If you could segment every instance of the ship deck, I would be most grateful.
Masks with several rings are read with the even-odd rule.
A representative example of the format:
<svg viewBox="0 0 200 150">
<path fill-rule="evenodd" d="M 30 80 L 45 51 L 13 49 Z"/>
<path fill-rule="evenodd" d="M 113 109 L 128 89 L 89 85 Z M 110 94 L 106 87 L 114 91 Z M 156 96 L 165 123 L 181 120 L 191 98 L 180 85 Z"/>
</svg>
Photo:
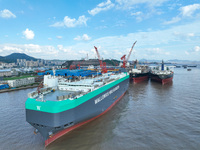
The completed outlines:
<svg viewBox="0 0 200 150">
<path fill-rule="evenodd" d="M 49 101 L 58 101 L 57 98 L 57 96 L 67 95 L 71 93 L 71 94 L 75 92 L 71 91 L 65 91 L 61 90 L 57 90 L 53 92 L 51 92 L 49 93 L 44 95 L 43 98 L 44 100 Z"/>
</svg>

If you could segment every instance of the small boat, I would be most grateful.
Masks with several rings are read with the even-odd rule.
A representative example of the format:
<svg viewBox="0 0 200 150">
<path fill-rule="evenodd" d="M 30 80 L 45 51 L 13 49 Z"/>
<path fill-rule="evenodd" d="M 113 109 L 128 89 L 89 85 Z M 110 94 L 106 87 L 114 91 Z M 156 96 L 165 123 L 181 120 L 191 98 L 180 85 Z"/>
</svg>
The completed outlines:
<svg viewBox="0 0 200 150">
<path fill-rule="evenodd" d="M 182 66 L 185 70 L 188 66 L 186 65 L 182 65 Z"/>
<path fill-rule="evenodd" d="M 174 67 L 175 66 L 164 66 L 164 62 L 162 60 L 162 64 L 160 68 L 160 66 L 154 67 L 151 69 L 150 73 L 150 77 L 152 81 L 161 82 L 159 83 L 165 84 L 171 82 L 173 78 L 174 72 L 170 69 Z"/>
<path fill-rule="evenodd" d="M 182 67 L 178 65 L 174 66 L 177 68 L 181 68 Z"/>
<path fill-rule="evenodd" d="M 188 68 L 187 71 L 191 71 L 191 68 Z"/>
</svg>

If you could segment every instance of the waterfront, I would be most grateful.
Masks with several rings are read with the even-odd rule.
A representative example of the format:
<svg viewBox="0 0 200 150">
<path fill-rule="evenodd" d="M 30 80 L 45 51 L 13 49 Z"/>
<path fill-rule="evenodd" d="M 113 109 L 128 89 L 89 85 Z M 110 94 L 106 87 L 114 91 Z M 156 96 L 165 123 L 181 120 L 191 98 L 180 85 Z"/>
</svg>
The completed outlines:
<svg viewBox="0 0 200 150">
<path fill-rule="evenodd" d="M 112 149 L 110 150 L 133 149 L 154 149 L 152 150 L 160 149 L 164 150 L 175 149 L 196 150 L 200 148 L 200 95 L 199 91 L 200 77 L 200 68 L 192 68 L 192 72 L 182 68 L 175 68 L 175 73 L 173 83 L 164 85 L 150 81 L 137 84 L 130 84 L 128 91 L 122 99 L 107 113 L 101 117 L 71 132 L 57 140 L 46 148 L 51 150 L 58 149 L 82 149 L 80 150 L 97 149 L 103 150 Z M 33 134 L 33 128 L 25 120 L 25 102 L 27 98 L 27 93 L 34 89 L 27 89 L 6 93 L 1 93 L 0 98 L 1 102 L 0 107 L 0 128 L 1 132 L 0 137 L 0 149 L 18 149 L 25 150 L 30 148 L 37 150 L 44 149 L 44 143 L 41 136 Z"/>
</svg>

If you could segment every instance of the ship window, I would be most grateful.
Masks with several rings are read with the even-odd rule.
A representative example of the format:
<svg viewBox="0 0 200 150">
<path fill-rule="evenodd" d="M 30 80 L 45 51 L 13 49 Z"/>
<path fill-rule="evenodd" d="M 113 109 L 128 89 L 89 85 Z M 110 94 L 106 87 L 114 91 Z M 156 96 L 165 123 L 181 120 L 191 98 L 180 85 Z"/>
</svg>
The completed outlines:
<svg viewBox="0 0 200 150">
<path fill-rule="evenodd" d="M 69 124 L 65 124 L 64 127 L 67 127 L 68 125 Z"/>
<path fill-rule="evenodd" d="M 58 126 L 60 127 L 55 127 L 55 129 L 60 129 L 62 127 Z"/>
</svg>

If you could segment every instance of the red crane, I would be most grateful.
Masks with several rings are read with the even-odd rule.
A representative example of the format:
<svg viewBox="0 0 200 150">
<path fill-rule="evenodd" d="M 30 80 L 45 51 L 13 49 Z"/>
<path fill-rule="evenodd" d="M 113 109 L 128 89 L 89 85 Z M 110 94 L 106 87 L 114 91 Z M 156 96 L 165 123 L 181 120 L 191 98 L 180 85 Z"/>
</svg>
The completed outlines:
<svg viewBox="0 0 200 150">
<path fill-rule="evenodd" d="M 126 55 L 123 55 L 121 58 L 122 61 L 123 59 L 123 66 L 121 67 L 126 68 L 126 65 L 129 59 L 134 46 L 135 46 L 135 45 L 137 41 L 135 41 L 132 46 L 127 58 L 126 59 Z"/>
<path fill-rule="evenodd" d="M 77 65 L 79 68 L 80 70 L 80 66 L 87 58 L 88 60 L 88 53 L 87 56 L 84 58 L 83 59 L 81 62 L 80 61 L 78 65 Z"/>
<path fill-rule="evenodd" d="M 97 54 L 100 65 L 101 68 L 103 73 L 107 73 L 106 64 L 106 62 L 102 62 L 101 57 L 100 59 L 100 55 L 98 51 L 97 47 L 94 46 L 95 49 Z"/>
</svg>

